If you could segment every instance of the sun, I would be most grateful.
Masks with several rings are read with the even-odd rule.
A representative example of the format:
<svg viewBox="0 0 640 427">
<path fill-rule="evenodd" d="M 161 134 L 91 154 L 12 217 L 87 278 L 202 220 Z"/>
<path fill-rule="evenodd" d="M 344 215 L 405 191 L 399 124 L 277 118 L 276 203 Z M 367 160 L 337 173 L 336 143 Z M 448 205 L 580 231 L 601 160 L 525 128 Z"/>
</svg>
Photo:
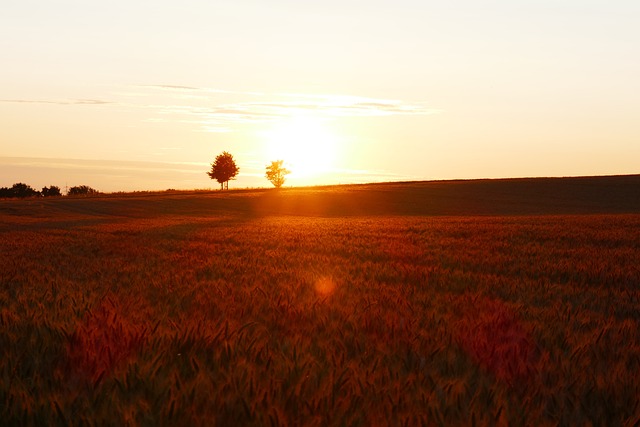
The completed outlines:
<svg viewBox="0 0 640 427">
<path fill-rule="evenodd" d="M 290 177 L 306 180 L 312 179 L 331 172 L 334 167 L 338 138 L 331 131 L 326 121 L 312 115 L 294 115 L 278 123 L 265 133 L 266 153 L 269 161 L 278 160 L 284 160 L 285 166 L 292 171 Z"/>
</svg>

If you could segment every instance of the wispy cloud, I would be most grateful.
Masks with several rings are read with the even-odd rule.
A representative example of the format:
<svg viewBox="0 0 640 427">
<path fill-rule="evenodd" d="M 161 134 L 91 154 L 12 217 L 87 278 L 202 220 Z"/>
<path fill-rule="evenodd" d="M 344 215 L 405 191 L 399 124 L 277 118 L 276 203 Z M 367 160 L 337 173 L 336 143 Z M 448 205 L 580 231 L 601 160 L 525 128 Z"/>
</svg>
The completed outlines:
<svg viewBox="0 0 640 427">
<path fill-rule="evenodd" d="M 327 120 L 349 117 L 399 116 L 414 115 L 430 115 L 442 112 L 430 106 L 425 102 L 409 102 L 393 99 L 384 99 L 359 96 L 330 94 L 325 95 L 292 93 L 280 93 L 268 94 L 259 92 L 230 90 L 181 85 L 162 84 L 128 86 L 112 93 L 113 101 L 98 99 L 2 99 L 0 102 L 9 103 L 90 106 L 104 105 L 127 110 L 148 110 L 147 122 L 173 122 L 193 124 L 196 131 L 213 132 L 229 132 L 238 129 L 240 125 L 269 123 L 298 114 L 309 114 Z"/>
<path fill-rule="evenodd" d="M 114 104 L 114 102 L 97 99 L 82 99 L 60 100 L 44 100 L 22 99 L 0 99 L 0 102 L 7 103 L 14 103 L 37 104 L 42 104 L 65 105 L 101 105 Z"/>
<path fill-rule="evenodd" d="M 215 88 L 208 88 L 180 85 L 176 85 L 162 84 L 160 85 L 141 85 L 133 86 L 139 88 L 156 90 L 178 92 L 193 92 L 217 94 L 231 94 L 242 95 L 261 96 L 265 94 L 261 92 L 251 91 L 240 91 L 230 90 Z"/>
<path fill-rule="evenodd" d="M 74 101 L 73 100 L 72 104 L 79 105 L 97 105 L 112 104 L 113 102 L 101 100 L 93 99 L 79 99 Z"/>
<path fill-rule="evenodd" d="M 298 114 L 311 114 L 320 118 L 331 119 L 350 117 L 396 116 L 403 115 L 428 115 L 440 113 L 440 109 L 430 108 L 426 102 L 411 103 L 398 100 L 345 95 L 322 95 L 285 93 L 267 94 L 255 92 L 244 92 L 185 86 L 164 85 L 142 86 L 148 92 L 148 96 L 162 102 L 143 106 L 154 111 L 156 120 L 167 121 L 176 121 L 200 125 L 200 130 L 210 132 L 230 132 L 239 124 L 256 124 L 272 122 Z M 227 97 L 221 95 L 233 95 L 237 99 L 232 102 L 223 102 Z M 198 103 L 185 102 L 185 94 L 190 98 L 198 98 Z"/>
<path fill-rule="evenodd" d="M 164 90 L 168 90 L 189 91 L 197 91 L 201 89 L 197 87 L 188 86 L 176 85 L 142 85 L 139 87 L 148 88 L 152 88 Z"/>
<path fill-rule="evenodd" d="M 251 102 L 236 104 L 235 108 L 256 113 L 269 113 L 275 116 L 288 116 L 292 111 L 309 112 L 329 117 L 403 115 L 428 115 L 440 112 L 439 110 L 429 108 L 420 103 L 410 104 L 395 100 L 373 100 L 368 98 L 348 97 L 318 97 L 316 102 L 308 102 L 310 100 L 270 102 Z"/>
<path fill-rule="evenodd" d="M 203 174 L 202 169 L 209 165 L 204 162 L 163 162 L 141 161 L 128 161 L 81 159 L 45 158 L 10 157 L 0 157 L 0 165 L 5 165 L 36 168 L 76 170 L 94 171 L 98 170 L 115 171 L 134 171 L 179 172 L 187 174 Z"/>
</svg>

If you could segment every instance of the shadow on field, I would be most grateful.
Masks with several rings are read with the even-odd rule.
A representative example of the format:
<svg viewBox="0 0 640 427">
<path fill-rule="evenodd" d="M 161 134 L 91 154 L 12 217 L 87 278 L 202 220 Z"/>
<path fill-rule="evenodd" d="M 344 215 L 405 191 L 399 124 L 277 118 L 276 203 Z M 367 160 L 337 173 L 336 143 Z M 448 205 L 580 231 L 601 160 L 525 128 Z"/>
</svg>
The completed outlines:
<svg viewBox="0 0 640 427">
<path fill-rule="evenodd" d="M 640 213 L 640 175 L 614 177 L 556 178 L 424 182 L 392 183 L 265 191 L 250 200 L 248 208 L 256 215 L 349 216 L 378 216 L 382 215 L 417 216 L 527 215 L 609 213 Z"/>
<path fill-rule="evenodd" d="M 286 215 L 329 217 L 370 216 L 475 216 L 640 213 L 640 174 L 627 176 L 482 180 L 413 182 L 277 189 L 234 190 L 222 192 L 190 192 L 143 194 L 121 194 L 87 198 L 56 198 L 0 201 L 0 215 L 14 217 L 13 223 L 45 220 L 51 226 L 57 221 L 69 222 L 76 218 L 80 222 L 91 218 L 96 221 L 110 221 L 129 218 L 156 218 L 170 216 L 193 217 L 225 217 L 240 220 L 258 217 Z"/>
</svg>

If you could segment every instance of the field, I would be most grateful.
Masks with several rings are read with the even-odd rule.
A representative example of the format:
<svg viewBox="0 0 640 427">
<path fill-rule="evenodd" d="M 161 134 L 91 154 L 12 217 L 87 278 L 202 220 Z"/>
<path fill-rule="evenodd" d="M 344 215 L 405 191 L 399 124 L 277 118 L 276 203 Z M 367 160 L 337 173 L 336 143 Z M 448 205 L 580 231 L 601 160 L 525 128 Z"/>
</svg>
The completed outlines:
<svg viewBox="0 0 640 427">
<path fill-rule="evenodd" d="M 99 197 L 0 201 L 0 423 L 6 425 L 302 425 L 307 426 L 442 425 L 639 425 L 640 409 L 640 176 L 620 177 L 406 183 L 298 189 L 115 195 Z"/>
</svg>

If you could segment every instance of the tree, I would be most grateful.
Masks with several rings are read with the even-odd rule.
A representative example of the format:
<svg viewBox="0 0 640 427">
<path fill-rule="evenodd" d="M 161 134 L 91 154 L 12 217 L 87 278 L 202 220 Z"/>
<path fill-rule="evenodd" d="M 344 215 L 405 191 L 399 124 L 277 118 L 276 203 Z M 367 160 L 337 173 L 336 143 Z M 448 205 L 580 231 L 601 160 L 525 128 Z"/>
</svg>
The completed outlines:
<svg viewBox="0 0 640 427">
<path fill-rule="evenodd" d="M 239 172 L 239 168 L 236 164 L 231 154 L 226 151 L 216 157 L 214 162 L 211 165 L 211 170 L 207 173 L 211 179 L 214 179 L 221 184 L 221 190 L 228 189 L 228 181 L 234 179 Z"/>
<path fill-rule="evenodd" d="M 98 194 L 98 191 L 86 185 L 82 185 L 80 186 L 76 186 L 69 188 L 67 195 L 71 196 L 84 195 L 82 196 L 93 195 Z"/>
<path fill-rule="evenodd" d="M 52 187 L 43 187 L 41 191 L 41 194 L 45 197 L 61 196 L 62 195 L 59 187 L 55 186 L 50 186 Z"/>
<path fill-rule="evenodd" d="M 272 161 L 270 165 L 266 167 L 266 177 L 276 188 L 280 188 L 284 184 L 285 180 L 285 176 L 292 172 L 283 167 L 283 160 L 278 160 L 276 161 Z"/>
<path fill-rule="evenodd" d="M 20 198 L 31 197 L 40 195 L 40 193 L 27 184 L 21 183 L 17 183 L 12 186 L 11 191 L 13 195 L 12 197 L 16 197 Z"/>
</svg>

